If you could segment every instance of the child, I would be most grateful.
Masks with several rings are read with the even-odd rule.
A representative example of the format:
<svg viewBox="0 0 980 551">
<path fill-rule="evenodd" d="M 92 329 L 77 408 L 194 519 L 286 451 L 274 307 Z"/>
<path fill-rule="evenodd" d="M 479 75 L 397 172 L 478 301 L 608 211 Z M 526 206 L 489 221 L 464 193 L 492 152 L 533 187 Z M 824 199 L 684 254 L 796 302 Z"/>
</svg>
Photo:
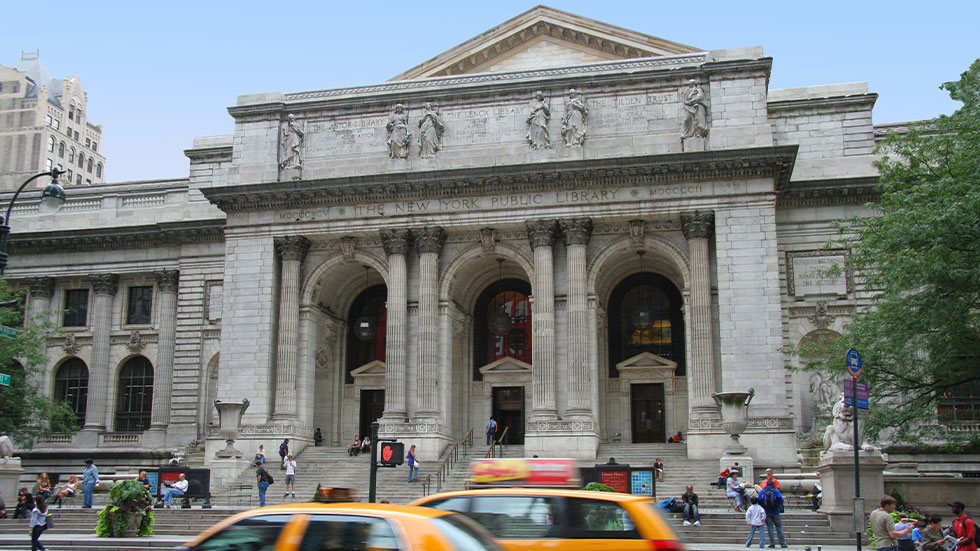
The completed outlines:
<svg viewBox="0 0 980 551">
<path fill-rule="evenodd" d="M 928 522 L 924 519 L 920 519 L 917 523 L 911 534 L 911 539 L 913 543 L 917 548 L 921 546 L 923 542 L 923 538 L 922 531 L 927 528 Z"/>
<path fill-rule="evenodd" d="M 748 538 L 746 542 L 746 547 L 751 547 L 755 532 L 758 530 L 760 542 L 759 548 L 765 548 L 765 537 L 764 528 L 766 516 L 765 510 L 758 504 L 758 498 L 753 496 L 750 500 L 751 505 L 746 512 L 745 516 L 747 525 L 751 527 Z"/>
</svg>

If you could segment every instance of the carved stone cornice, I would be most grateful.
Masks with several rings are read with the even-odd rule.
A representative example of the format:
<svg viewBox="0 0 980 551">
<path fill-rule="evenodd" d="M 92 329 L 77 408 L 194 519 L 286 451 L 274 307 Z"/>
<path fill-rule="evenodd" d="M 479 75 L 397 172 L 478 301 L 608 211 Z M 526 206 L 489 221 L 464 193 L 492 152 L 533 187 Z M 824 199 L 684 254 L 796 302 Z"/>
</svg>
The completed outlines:
<svg viewBox="0 0 980 551">
<path fill-rule="evenodd" d="M 170 292 L 174 293 L 177 291 L 179 282 L 179 270 L 162 270 L 152 273 L 156 279 L 158 287 L 161 292 Z"/>
<path fill-rule="evenodd" d="M 202 189 L 202 193 L 224 212 L 235 212 L 290 209 L 301 207 L 347 205 L 418 199 L 452 198 L 571 189 L 626 187 L 681 182 L 700 182 L 754 178 L 773 178 L 779 191 L 787 185 L 794 166 L 798 145 L 782 146 L 570 161 L 555 161 L 523 165 L 513 165 L 417 172 L 392 172 L 383 174 L 272 183 L 231 185 Z"/>
<path fill-rule="evenodd" d="M 32 278 L 28 278 L 27 283 L 30 290 L 30 296 L 37 298 L 51 298 L 53 295 L 55 280 L 49 277 L 36 277 Z"/>
<path fill-rule="evenodd" d="M 92 274 L 88 276 L 88 281 L 96 295 L 115 295 L 118 289 L 118 283 L 119 277 L 115 274 Z"/>
<path fill-rule="evenodd" d="M 563 219 L 559 221 L 559 225 L 565 245 L 587 245 L 590 239 L 593 227 L 591 218 L 573 218 L 571 219 Z"/>
<path fill-rule="evenodd" d="M 714 213 L 710 211 L 704 212 L 696 211 L 691 214 L 681 214 L 681 225 L 683 233 L 687 239 L 702 238 L 710 238 L 714 231 Z"/>
<path fill-rule="evenodd" d="M 644 220 L 640 219 L 629 220 L 629 232 L 632 248 L 642 248 L 644 243 L 646 224 Z"/>
<path fill-rule="evenodd" d="M 386 254 L 389 256 L 397 254 L 407 255 L 411 247 L 412 241 L 412 232 L 408 229 L 391 229 L 389 230 L 381 230 L 382 244 Z"/>
<path fill-rule="evenodd" d="M 422 227 L 424 228 L 414 230 L 415 243 L 416 249 L 419 254 L 426 253 L 440 253 L 447 237 L 445 230 L 441 227 Z"/>
<path fill-rule="evenodd" d="M 160 246 L 177 245 L 197 243 L 215 243 L 224 241 L 225 220 L 203 220 L 189 222 L 163 223 L 140 226 L 122 226 L 76 230 L 17 233 L 10 235 L 10 244 L 11 254 L 30 254 L 102 250 L 145 249 Z"/>
<path fill-rule="evenodd" d="M 555 244 L 556 238 L 557 220 L 530 220 L 525 223 L 530 245 L 532 249 L 539 247 L 551 247 Z"/>
<path fill-rule="evenodd" d="M 283 261 L 292 260 L 302 262 L 311 244 L 309 240 L 302 236 L 283 236 L 274 238 L 275 249 L 281 257 Z"/>
<path fill-rule="evenodd" d="M 781 190 L 777 198 L 777 207 L 798 207 L 852 205 L 862 205 L 868 203 L 876 203 L 880 201 L 880 194 L 877 189 L 879 178 L 875 177 L 864 177 L 862 178 L 847 178 L 827 180 L 791 182 Z"/>
<path fill-rule="evenodd" d="M 484 228 L 480 230 L 480 240 L 484 253 L 490 253 L 494 252 L 498 235 L 497 229 L 492 228 Z"/>
</svg>

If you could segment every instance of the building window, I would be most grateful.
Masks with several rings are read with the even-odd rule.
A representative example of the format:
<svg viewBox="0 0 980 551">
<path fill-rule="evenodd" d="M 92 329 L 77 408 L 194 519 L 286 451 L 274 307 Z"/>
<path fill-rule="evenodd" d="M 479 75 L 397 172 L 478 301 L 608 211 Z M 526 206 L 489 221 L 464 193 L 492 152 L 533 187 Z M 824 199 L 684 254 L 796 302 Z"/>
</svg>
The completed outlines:
<svg viewBox="0 0 980 551">
<path fill-rule="evenodd" d="M 54 128 L 56 129 L 60 129 L 60 120 L 58 119 L 54 119 Z"/>
<path fill-rule="evenodd" d="M 52 126 L 53 124 L 53 119 L 51 115 L 47 115 L 46 117 L 46 121 L 48 126 Z"/>
<path fill-rule="evenodd" d="M 938 401 L 937 413 L 941 422 L 948 424 L 973 423 L 980 421 L 980 384 L 962 383 L 955 388 L 942 394 Z"/>
<path fill-rule="evenodd" d="M 75 159 L 75 156 L 76 152 L 74 147 L 70 147 L 69 149 L 67 161 L 69 163 L 73 163 Z"/>
<path fill-rule="evenodd" d="M 83 154 L 79 152 L 78 157 L 78 167 L 80 168 L 84 168 L 84 163 L 85 159 Z"/>
<path fill-rule="evenodd" d="M 55 139 L 53 136 L 49 136 L 47 145 L 47 149 L 48 151 L 53 153 L 55 150 Z"/>
<path fill-rule="evenodd" d="M 68 116 L 69 120 L 75 120 L 75 108 L 72 104 L 69 109 L 69 114 Z"/>
<path fill-rule="evenodd" d="M 102 163 L 98 163 L 96 167 L 96 177 L 101 178 L 102 176 L 103 167 Z"/>
<path fill-rule="evenodd" d="M 69 168 L 66 172 L 66 176 L 68 181 L 70 182 L 73 178 L 73 173 L 72 169 Z"/>
<path fill-rule="evenodd" d="M 92 144 L 92 150 L 97 152 L 98 150 L 98 142 L 93 141 Z"/>
<path fill-rule="evenodd" d="M 88 173 L 92 173 L 93 171 L 93 165 L 94 165 L 92 156 L 88 160 L 86 169 Z"/>
<path fill-rule="evenodd" d="M 684 325 L 681 296 L 676 286 L 666 278 L 658 274 L 644 272 L 627 277 L 614 290 L 610 298 L 608 318 L 609 330 L 609 377 L 619 377 L 619 372 L 615 365 L 640 353 L 647 352 L 678 363 L 675 375 L 685 375 L 685 356 Z"/>
<path fill-rule="evenodd" d="M 530 283 L 522 280 L 509 278 L 494 282 L 486 288 L 477 300 L 475 312 L 479 313 L 474 320 L 474 349 L 473 380 L 483 380 L 478 368 L 504 357 L 510 357 L 531 364 L 532 345 L 531 332 L 532 311 L 528 297 L 531 291 Z"/>
<path fill-rule="evenodd" d="M 46 168 L 47 172 L 48 171 L 52 170 L 53 164 L 53 160 L 49 158 L 50 159 L 46 159 L 46 164 L 45 162 Z"/>
<path fill-rule="evenodd" d="M 82 183 L 82 174 L 78 173 L 76 177 L 76 185 L 81 185 Z"/>
<path fill-rule="evenodd" d="M 65 300 L 63 324 L 64 327 L 85 327 L 87 323 L 88 293 L 90 292 L 86 289 L 71 289 L 65 291 Z"/>
<path fill-rule="evenodd" d="M 115 430 L 121 432 L 141 432 L 149 428 L 151 418 L 153 387 L 153 368 L 148 359 L 142 356 L 137 356 L 127 361 L 120 371 L 115 423 Z"/>
<path fill-rule="evenodd" d="M 88 370 L 86 364 L 78 358 L 71 358 L 60 366 L 55 377 L 54 392 L 54 401 L 67 404 L 76 417 L 77 426 L 83 425 L 85 420 L 88 384 Z"/>
<path fill-rule="evenodd" d="M 127 319 L 126 323 L 129 325 L 145 325 L 151 323 L 152 300 L 152 286 L 133 286 L 129 288 L 128 296 Z"/>
<path fill-rule="evenodd" d="M 86 147 L 90 147 L 91 146 L 91 142 L 90 138 L 86 138 Z"/>
<path fill-rule="evenodd" d="M 78 131 L 73 131 L 74 138 L 77 142 L 79 139 L 79 135 Z"/>
<path fill-rule="evenodd" d="M 375 360 L 385 361 L 386 331 L 386 307 L 387 289 L 385 285 L 376 285 L 361 292 L 351 305 L 348 316 L 346 383 L 354 383 L 353 378 L 350 374 L 353 370 Z"/>
<path fill-rule="evenodd" d="M 65 149 L 66 147 L 64 142 L 60 142 L 59 146 L 58 151 L 59 158 L 64 158 L 65 156 Z"/>
</svg>

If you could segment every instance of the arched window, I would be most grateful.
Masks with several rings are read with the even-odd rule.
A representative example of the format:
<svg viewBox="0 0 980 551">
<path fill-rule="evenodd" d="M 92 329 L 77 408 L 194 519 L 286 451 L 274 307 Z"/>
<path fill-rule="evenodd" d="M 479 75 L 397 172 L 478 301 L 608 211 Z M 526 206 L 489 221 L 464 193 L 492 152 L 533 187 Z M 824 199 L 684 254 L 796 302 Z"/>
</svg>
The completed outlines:
<svg viewBox="0 0 980 551">
<path fill-rule="evenodd" d="M 87 170 L 88 174 L 93 172 L 93 167 L 94 163 L 93 162 L 93 158 L 89 157 L 87 164 Z"/>
<path fill-rule="evenodd" d="M 78 162 L 77 166 L 80 168 L 84 168 L 84 161 L 85 159 L 83 154 L 79 152 L 78 157 Z"/>
<path fill-rule="evenodd" d="M 74 120 L 75 114 L 75 106 L 71 105 L 69 109 L 69 114 L 68 116 L 69 120 Z"/>
<path fill-rule="evenodd" d="M 102 176 L 103 167 L 102 163 L 98 163 L 96 167 L 96 177 L 101 178 Z"/>
<path fill-rule="evenodd" d="M 58 154 L 60 158 L 64 158 L 65 154 L 65 144 L 64 142 L 60 142 L 58 150 Z"/>
<path fill-rule="evenodd" d="M 678 366 L 675 375 L 685 375 L 685 357 L 684 324 L 681 295 L 677 288 L 665 277 L 651 273 L 639 273 L 626 278 L 615 288 L 610 298 L 608 318 L 610 339 L 609 344 L 609 377 L 618 377 L 617 363 L 643 352 L 647 352 L 677 362 Z"/>
<path fill-rule="evenodd" d="M 479 368 L 500 358 L 511 357 L 530 364 L 532 356 L 531 306 L 528 297 L 531 291 L 530 283 L 517 279 L 504 279 L 490 285 L 480 296 L 476 302 L 474 325 L 474 353 L 473 376 L 474 380 L 482 380 Z M 499 327 L 496 327 L 495 318 L 500 318 Z M 499 316 L 500 312 L 507 316 Z"/>
<path fill-rule="evenodd" d="M 86 365 L 81 359 L 71 358 L 63 363 L 56 372 L 54 386 L 54 401 L 67 404 L 76 417 L 76 422 L 78 426 L 84 425 L 85 420 L 88 385 L 88 370 Z"/>
<path fill-rule="evenodd" d="M 385 285 L 375 285 L 362 292 L 355 300 L 350 308 L 347 327 L 347 350 L 346 383 L 354 383 L 353 378 L 350 374 L 353 370 L 363 365 L 376 360 L 385 362 L 386 330 L 386 309 L 387 289 Z"/>
<path fill-rule="evenodd" d="M 50 153 L 55 151 L 55 139 L 53 136 L 49 136 L 47 145 L 47 149 Z"/>
<path fill-rule="evenodd" d="M 153 368 L 148 359 L 142 356 L 136 356 L 126 362 L 120 370 L 116 411 L 115 430 L 119 432 L 141 432 L 149 428 L 151 417 L 153 390 Z"/>
<path fill-rule="evenodd" d="M 75 154 L 76 152 L 74 147 L 70 147 L 69 150 L 67 161 L 69 163 L 73 163 L 75 160 Z"/>
</svg>

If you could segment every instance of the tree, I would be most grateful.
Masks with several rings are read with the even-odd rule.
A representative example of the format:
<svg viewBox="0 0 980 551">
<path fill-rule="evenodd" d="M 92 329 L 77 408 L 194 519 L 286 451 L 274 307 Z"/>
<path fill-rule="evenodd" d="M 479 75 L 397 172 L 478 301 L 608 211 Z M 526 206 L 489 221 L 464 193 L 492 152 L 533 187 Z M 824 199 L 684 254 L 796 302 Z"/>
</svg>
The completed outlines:
<svg viewBox="0 0 980 551">
<path fill-rule="evenodd" d="M 950 432 L 944 404 L 952 394 L 980 395 L 980 58 L 957 80 L 940 86 L 963 106 L 951 115 L 909 125 L 907 133 L 890 133 L 878 149 L 884 155 L 878 163 L 880 203 L 871 206 L 877 216 L 853 219 L 838 225 L 843 245 L 851 249 L 850 268 L 875 294 L 871 305 L 854 316 L 840 338 L 814 342 L 801 346 L 801 356 L 817 357 L 805 368 L 843 374 L 845 350 L 854 347 L 864 356 L 863 380 L 869 382 L 873 400 L 866 429 L 873 438 L 888 428 L 891 441 L 913 444 L 932 439 L 962 440 L 962 433 Z"/>
<path fill-rule="evenodd" d="M 19 308 L 12 306 L 1 306 L 0 311 L 0 325 L 17 328 L 17 335 L 15 339 L 0 337 L 0 367 L 0 371 L 11 376 L 11 385 L 0 387 L 0 433 L 8 435 L 21 448 L 30 448 L 35 437 L 55 432 L 68 433 L 74 431 L 75 417 L 67 405 L 54 402 L 41 394 L 39 385 L 41 369 L 45 364 L 45 343 L 51 331 L 50 324 L 35 320 L 26 320 L 21 327 L 23 316 Z M 22 296 L 12 294 L 5 280 L 0 279 L 0 304 L 22 304 Z"/>
</svg>

